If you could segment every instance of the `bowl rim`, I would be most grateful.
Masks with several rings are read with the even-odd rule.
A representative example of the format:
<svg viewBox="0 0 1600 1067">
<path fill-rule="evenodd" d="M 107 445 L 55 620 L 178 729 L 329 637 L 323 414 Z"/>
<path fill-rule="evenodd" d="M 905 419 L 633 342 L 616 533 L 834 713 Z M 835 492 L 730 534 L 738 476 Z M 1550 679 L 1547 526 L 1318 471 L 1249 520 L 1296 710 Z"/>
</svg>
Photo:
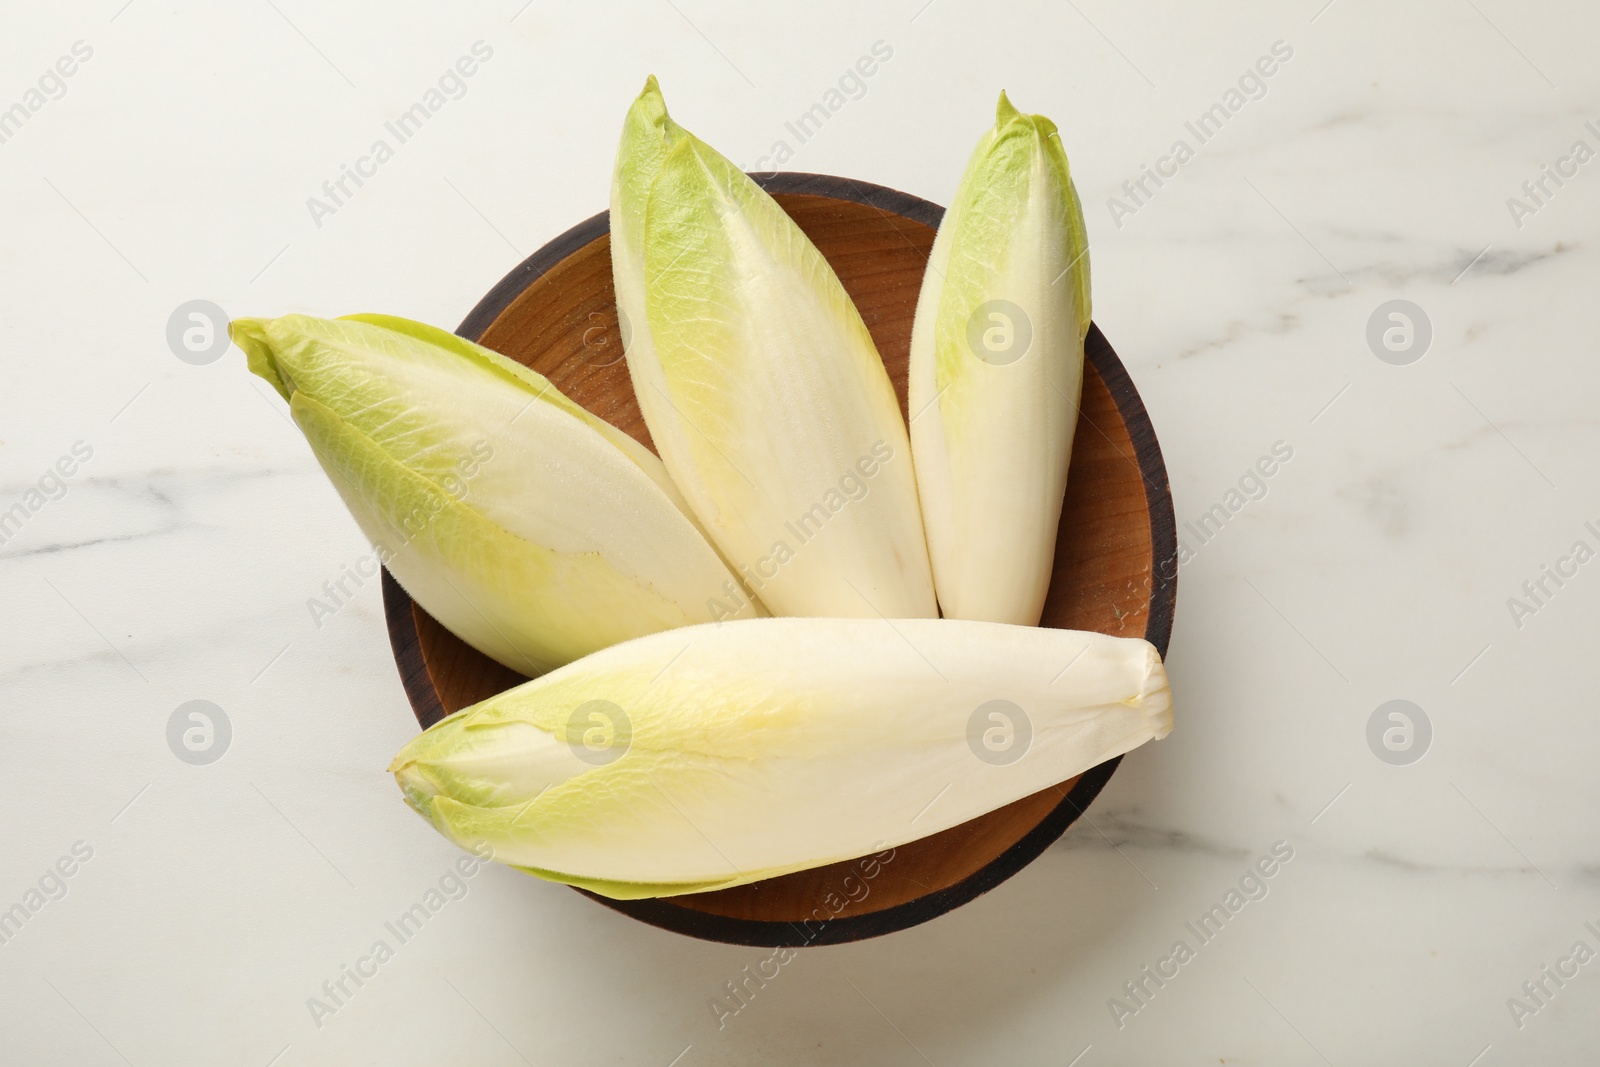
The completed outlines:
<svg viewBox="0 0 1600 1067">
<path fill-rule="evenodd" d="M 1054 843 L 1098 795 L 1120 763 L 1120 755 L 1084 772 L 1049 813 L 995 859 L 957 883 L 878 911 L 832 917 L 806 930 L 797 922 L 728 917 L 683 906 L 670 898 L 618 901 L 578 888 L 583 895 L 646 924 L 700 939 L 752 947 L 802 947 L 855 942 L 919 925 L 964 905 L 1015 875 Z M 1143 484 L 1151 536 L 1151 583 L 1145 637 L 1165 659 L 1173 623 L 1178 568 L 1175 515 L 1165 463 L 1148 413 L 1123 364 L 1096 324 L 1091 325 L 1084 353 L 1101 376 L 1128 431 Z M 474 306 L 454 332 L 474 343 L 528 286 L 571 255 L 609 233 L 609 212 L 602 211 L 556 236 L 512 269 Z M 811 195 L 854 202 L 937 229 L 945 212 L 941 206 L 895 189 L 837 176 L 785 171 L 749 174 L 769 194 Z M 419 724 L 426 728 L 446 715 L 423 659 L 410 597 L 384 566 L 381 581 L 387 628 L 402 684 Z"/>
</svg>

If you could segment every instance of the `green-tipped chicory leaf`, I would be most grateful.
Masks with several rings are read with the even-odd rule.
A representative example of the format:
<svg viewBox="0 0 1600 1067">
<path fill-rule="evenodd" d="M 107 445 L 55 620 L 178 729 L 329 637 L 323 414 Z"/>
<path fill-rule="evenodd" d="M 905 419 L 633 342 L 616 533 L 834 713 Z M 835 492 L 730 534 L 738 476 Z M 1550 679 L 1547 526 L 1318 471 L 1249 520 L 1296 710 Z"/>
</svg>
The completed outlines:
<svg viewBox="0 0 1600 1067">
<path fill-rule="evenodd" d="M 644 447 L 573 403 L 537 374 L 510 359 L 433 327 L 388 316 L 355 316 L 334 321 L 293 314 L 279 319 L 240 319 L 231 324 L 232 339 L 246 352 L 251 369 L 278 389 L 327 474 L 387 567 L 418 603 L 463 640 L 510 668 L 532 676 L 630 638 L 735 614 L 760 613 L 691 521 L 659 460 Z"/>
<path fill-rule="evenodd" d="M 670 119 L 653 78 L 627 115 L 617 157 L 611 204 L 611 248 L 619 310 L 629 326 L 625 353 L 642 412 L 668 469 L 709 536 L 774 613 L 786 615 L 932 617 L 937 611 L 905 426 L 892 385 L 860 315 L 826 260 L 777 203 L 733 164 Z"/>
<path fill-rule="evenodd" d="M 1049 584 L 1082 384 L 1084 341 L 1090 322 L 1088 247 L 1082 212 L 1056 126 L 1043 116 L 1019 114 L 1002 93 L 995 126 L 979 142 L 937 234 L 918 304 L 911 345 L 909 391 L 913 453 L 937 592 L 944 616 L 1031 625 L 1039 622 Z"/>
<path fill-rule="evenodd" d="M 622 899 L 720 889 L 867 854 L 945 829 L 1060 782 L 1171 731 L 1172 717 L 1165 671 L 1154 648 L 1145 641 L 1084 632 L 961 621 L 780 618 L 705 625 L 657 634 L 610 648 L 452 715 L 406 744 L 391 766 L 407 802 L 449 839 L 536 874 Z"/>
</svg>

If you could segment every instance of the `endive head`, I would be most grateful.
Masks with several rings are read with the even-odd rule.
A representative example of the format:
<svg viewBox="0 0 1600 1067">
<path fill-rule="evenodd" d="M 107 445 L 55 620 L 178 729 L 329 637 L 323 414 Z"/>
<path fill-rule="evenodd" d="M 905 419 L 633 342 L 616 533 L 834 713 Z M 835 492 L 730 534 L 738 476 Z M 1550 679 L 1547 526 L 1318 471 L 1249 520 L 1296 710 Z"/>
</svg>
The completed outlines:
<svg viewBox="0 0 1600 1067">
<path fill-rule="evenodd" d="M 759 585 L 769 607 L 783 614 L 848 615 L 877 609 L 897 618 L 936 612 L 903 420 L 894 390 L 862 317 L 827 260 L 777 202 L 732 162 L 670 120 L 652 79 L 625 120 L 611 200 L 611 255 L 619 318 L 631 321 L 625 353 L 641 411 L 665 464 L 724 558 L 773 579 L 769 564 L 784 566 L 782 576 Z M 784 524 L 828 498 L 832 485 L 882 448 L 881 463 L 900 455 L 858 506 L 797 555 Z"/>
<path fill-rule="evenodd" d="M 777 618 L 676 629 L 621 643 L 455 713 L 407 743 L 390 767 L 407 801 L 447 839 L 533 873 L 618 898 L 672 895 L 740 884 L 858 856 L 953 826 L 1080 773 L 1171 729 L 1170 697 L 1158 654 L 1144 641 L 1056 629 L 934 619 L 904 619 L 891 630 L 875 619 Z"/>
<path fill-rule="evenodd" d="M 687 516 L 687 509 L 661 462 L 641 443 L 580 407 L 527 367 L 452 334 L 404 319 L 365 315 L 336 320 L 295 315 L 276 319 L 236 319 L 230 330 L 254 370 L 288 399 L 292 417 L 385 565 L 423 608 L 478 650 L 521 673 L 535 675 L 621 640 L 717 616 L 714 601 L 734 579 Z M 744 597 L 733 610 L 758 610 Z"/>
</svg>

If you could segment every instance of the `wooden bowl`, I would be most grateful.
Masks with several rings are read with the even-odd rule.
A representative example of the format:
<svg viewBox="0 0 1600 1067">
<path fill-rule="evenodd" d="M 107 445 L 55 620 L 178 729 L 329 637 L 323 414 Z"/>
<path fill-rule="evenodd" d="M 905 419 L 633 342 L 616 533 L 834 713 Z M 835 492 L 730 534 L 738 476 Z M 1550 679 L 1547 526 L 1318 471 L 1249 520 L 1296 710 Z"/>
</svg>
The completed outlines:
<svg viewBox="0 0 1600 1067">
<path fill-rule="evenodd" d="M 850 942 L 910 927 L 952 910 L 1011 877 L 1057 839 L 1099 792 L 1120 762 L 1115 758 L 1084 774 L 963 824 L 896 848 L 890 860 L 842 862 L 718 892 L 621 902 L 589 894 L 600 903 L 651 925 L 710 940 L 754 946 L 811 945 Z M 1152 426 L 1126 371 L 1099 329 L 1091 327 L 1079 420 L 1043 625 L 1147 638 L 1165 655 L 1177 590 L 1175 522 L 1165 468 Z M 513 270 L 473 309 L 457 332 L 541 372 L 571 399 L 651 446 L 626 370 L 613 291 L 608 218 L 604 212 L 566 231 Z M 753 174 L 830 261 L 869 327 L 905 410 L 909 336 L 917 297 L 942 208 L 894 190 L 835 177 L 794 173 Z M 392 646 L 408 696 L 421 726 L 526 680 L 464 644 L 415 604 L 385 570 L 382 585 Z"/>
</svg>

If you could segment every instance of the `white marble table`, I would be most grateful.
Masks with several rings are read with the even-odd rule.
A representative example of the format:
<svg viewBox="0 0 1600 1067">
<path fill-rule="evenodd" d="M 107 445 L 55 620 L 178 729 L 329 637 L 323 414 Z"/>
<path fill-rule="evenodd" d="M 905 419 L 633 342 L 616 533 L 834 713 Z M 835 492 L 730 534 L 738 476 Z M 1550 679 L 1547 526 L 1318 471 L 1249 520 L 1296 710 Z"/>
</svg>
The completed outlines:
<svg viewBox="0 0 1600 1067">
<path fill-rule="evenodd" d="M 1002 17 L 985 3 L 814 4 L 779 15 L 688 0 L 640 3 L 619 16 L 534 0 L 477 5 L 98 2 L 10 7 L 0 45 L 0 108 L 23 104 L 0 144 L 0 510 L 19 504 L 0 550 L 0 773 L 7 789 L 0 906 L 28 913 L 0 947 L 0 1061 L 9 1064 L 938 1064 L 1560 1065 L 1592 1063 L 1600 1045 L 1600 961 L 1578 962 L 1575 944 L 1600 952 L 1600 729 L 1592 675 L 1600 598 L 1600 427 L 1596 427 L 1600 165 L 1572 147 L 1600 150 L 1599 16 L 1583 5 L 1457 0 L 1437 4 L 1025 5 Z M 649 928 L 504 868 L 485 869 L 330 1013 L 308 1008 L 450 869 L 457 853 L 405 809 L 383 767 L 414 727 L 391 660 L 375 581 L 316 619 L 307 604 L 366 548 L 282 408 L 234 350 L 205 365 L 176 359 L 164 334 L 175 307 L 204 298 L 235 314 L 382 310 L 451 326 L 511 264 L 601 207 L 622 110 L 652 70 L 681 120 L 743 164 L 844 174 L 946 201 L 1000 90 L 1059 121 L 1086 206 L 1094 253 L 1095 314 L 1142 390 L 1164 447 L 1180 524 L 1213 516 L 1183 569 L 1170 663 L 1179 726 L 1169 739 L 1132 754 L 1083 824 L 998 891 L 931 924 L 873 942 L 805 952 L 720 1029 L 709 1002 L 767 951 L 699 943 Z M 208 766 L 176 759 L 166 737 L 175 708 L 196 699 L 221 707 L 232 730 Z M 1398 754 L 1368 740 L 1369 719 L 1392 699 L 1420 708 L 1432 730 Z M 1208 941 L 1189 928 L 1275 848 L 1288 858 Z M 472 68 L 403 139 L 389 129 L 481 40 Z M 816 103 L 838 105 L 803 141 L 790 126 Z M 1293 454 L 1268 480 L 1246 477 L 1275 447 Z M 1394 299 L 1419 308 L 1406 323 L 1373 314 Z M 874 74 L 831 89 L 877 47 Z"/>
</svg>

